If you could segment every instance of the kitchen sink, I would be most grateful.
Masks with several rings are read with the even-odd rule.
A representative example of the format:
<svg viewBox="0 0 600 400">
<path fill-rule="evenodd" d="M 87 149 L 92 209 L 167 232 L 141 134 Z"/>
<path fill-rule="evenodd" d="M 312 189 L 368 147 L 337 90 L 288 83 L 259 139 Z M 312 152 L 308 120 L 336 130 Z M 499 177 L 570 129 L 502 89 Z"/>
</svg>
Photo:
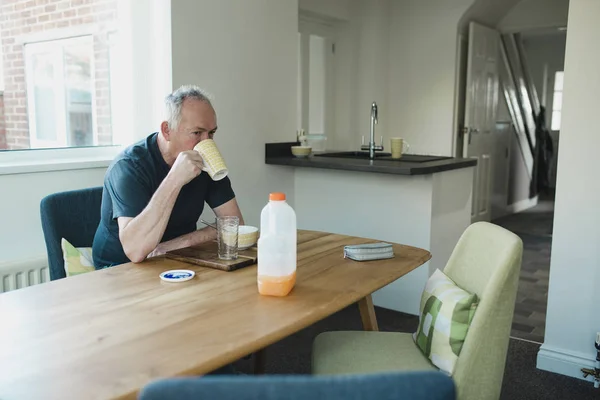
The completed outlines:
<svg viewBox="0 0 600 400">
<path fill-rule="evenodd" d="M 399 159 L 395 159 L 391 157 L 391 153 L 375 152 L 375 159 L 379 160 L 408 162 L 415 163 L 419 163 L 437 161 L 450 159 L 452 157 L 427 155 L 405 154 Z M 328 153 L 314 154 L 315 157 L 349 158 L 356 159 L 369 159 L 369 151 L 347 151 L 345 152 L 332 152 Z"/>
<path fill-rule="evenodd" d="M 369 158 L 369 151 L 347 151 L 345 152 L 337 152 L 327 153 L 315 154 L 315 156 L 324 157 L 347 158 Z M 375 153 L 376 158 L 386 157 L 391 157 L 391 153 Z"/>
</svg>

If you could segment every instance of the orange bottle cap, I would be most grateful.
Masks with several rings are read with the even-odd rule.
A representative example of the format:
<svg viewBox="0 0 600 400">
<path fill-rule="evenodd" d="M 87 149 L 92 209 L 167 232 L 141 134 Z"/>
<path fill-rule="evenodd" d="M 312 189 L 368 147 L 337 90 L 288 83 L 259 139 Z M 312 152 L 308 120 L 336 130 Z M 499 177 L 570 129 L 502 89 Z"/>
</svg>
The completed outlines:
<svg viewBox="0 0 600 400">
<path fill-rule="evenodd" d="M 286 195 L 283 193 L 277 192 L 273 192 L 275 193 L 270 193 L 269 198 L 270 201 L 282 201 L 286 200 Z"/>
</svg>

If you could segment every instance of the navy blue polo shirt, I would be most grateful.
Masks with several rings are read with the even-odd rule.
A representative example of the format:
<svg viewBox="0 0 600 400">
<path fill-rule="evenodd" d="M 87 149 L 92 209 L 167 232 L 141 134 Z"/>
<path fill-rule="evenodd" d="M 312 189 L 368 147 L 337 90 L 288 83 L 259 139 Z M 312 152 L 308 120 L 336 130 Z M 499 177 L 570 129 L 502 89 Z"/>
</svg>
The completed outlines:
<svg viewBox="0 0 600 400">
<path fill-rule="evenodd" d="M 163 158 L 158 147 L 157 139 L 158 133 L 153 133 L 146 138 L 127 148 L 116 157 L 108 168 L 104 180 L 101 210 L 101 220 L 94 238 L 92 255 L 96 269 L 122 264 L 130 261 L 125 254 L 119 236 L 118 217 L 135 217 L 142 212 L 161 183 L 168 174 L 170 167 Z M 196 230 L 196 224 L 203 210 L 205 202 L 213 209 L 236 197 L 228 177 L 214 182 L 205 171 L 199 175 L 182 188 L 176 201 L 161 241 L 167 241 Z"/>
</svg>

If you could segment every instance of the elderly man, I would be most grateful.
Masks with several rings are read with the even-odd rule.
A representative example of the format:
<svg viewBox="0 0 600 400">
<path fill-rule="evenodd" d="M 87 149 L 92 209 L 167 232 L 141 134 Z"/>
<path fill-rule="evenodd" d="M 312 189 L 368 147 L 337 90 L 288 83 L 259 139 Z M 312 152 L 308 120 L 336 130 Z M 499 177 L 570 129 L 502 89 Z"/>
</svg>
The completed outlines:
<svg viewBox="0 0 600 400">
<path fill-rule="evenodd" d="M 166 97 L 167 121 L 161 122 L 160 131 L 152 134 L 127 148 L 116 157 L 107 170 L 104 182 L 100 222 L 93 243 L 94 266 L 98 269 L 131 261 L 140 262 L 149 256 L 163 254 L 167 251 L 197 244 L 217 238 L 213 228 L 195 229 L 206 202 L 217 216 L 238 216 L 242 225 L 243 219 L 228 177 L 214 182 L 206 172 L 202 172 L 203 162 L 200 154 L 193 149 L 199 142 L 213 137 L 217 130 L 216 114 L 206 94 L 197 86 L 183 86 Z"/>
</svg>

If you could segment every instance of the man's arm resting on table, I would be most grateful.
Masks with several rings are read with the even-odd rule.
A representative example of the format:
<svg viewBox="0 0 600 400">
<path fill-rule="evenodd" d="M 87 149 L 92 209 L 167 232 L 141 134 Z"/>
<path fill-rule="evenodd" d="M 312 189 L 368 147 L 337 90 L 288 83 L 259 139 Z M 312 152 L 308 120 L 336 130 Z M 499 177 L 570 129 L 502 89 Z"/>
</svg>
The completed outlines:
<svg viewBox="0 0 600 400">
<path fill-rule="evenodd" d="M 148 255 L 151 257 L 161 255 L 169 251 L 177 249 L 197 245 L 212 240 L 216 239 L 217 235 L 215 229 L 211 227 L 207 227 L 178 237 L 169 241 L 163 242 L 157 245 L 153 252 Z M 243 216 L 242 215 L 235 197 L 227 202 L 218 207 L 213 210 L 217 217 L 228 216 L 238 216 L 240 225 L 244 224 Z"/>
<path fill-rule="evenodd" d="M 160 242 L 163 236 L 181 188 L 201 173 L 203 167 L 202 158 L 198 152 L 192 150 L 179 153 L 166 177 L 152 196 L 147 206 L 135 218 L 123 217 L 118 217 L 119 237 L 126 255 L 132 262 L 141 262 L 153 251 Z"/>
<path fill-rule="evenodd" d="M 160 185 L 152 197 L 149 203 L 139 215 L 134 218 L 128 217 L 118 217 L 119 233 L 119 237 L 125 253 L 128 258 L 134 262 L 140 262 L 144 260 L 149 253 L 153 251 L 160 242 L 165 230 L 175 203 L 181 188 L 177 182 L 167 176 Z"/>
</svg>

